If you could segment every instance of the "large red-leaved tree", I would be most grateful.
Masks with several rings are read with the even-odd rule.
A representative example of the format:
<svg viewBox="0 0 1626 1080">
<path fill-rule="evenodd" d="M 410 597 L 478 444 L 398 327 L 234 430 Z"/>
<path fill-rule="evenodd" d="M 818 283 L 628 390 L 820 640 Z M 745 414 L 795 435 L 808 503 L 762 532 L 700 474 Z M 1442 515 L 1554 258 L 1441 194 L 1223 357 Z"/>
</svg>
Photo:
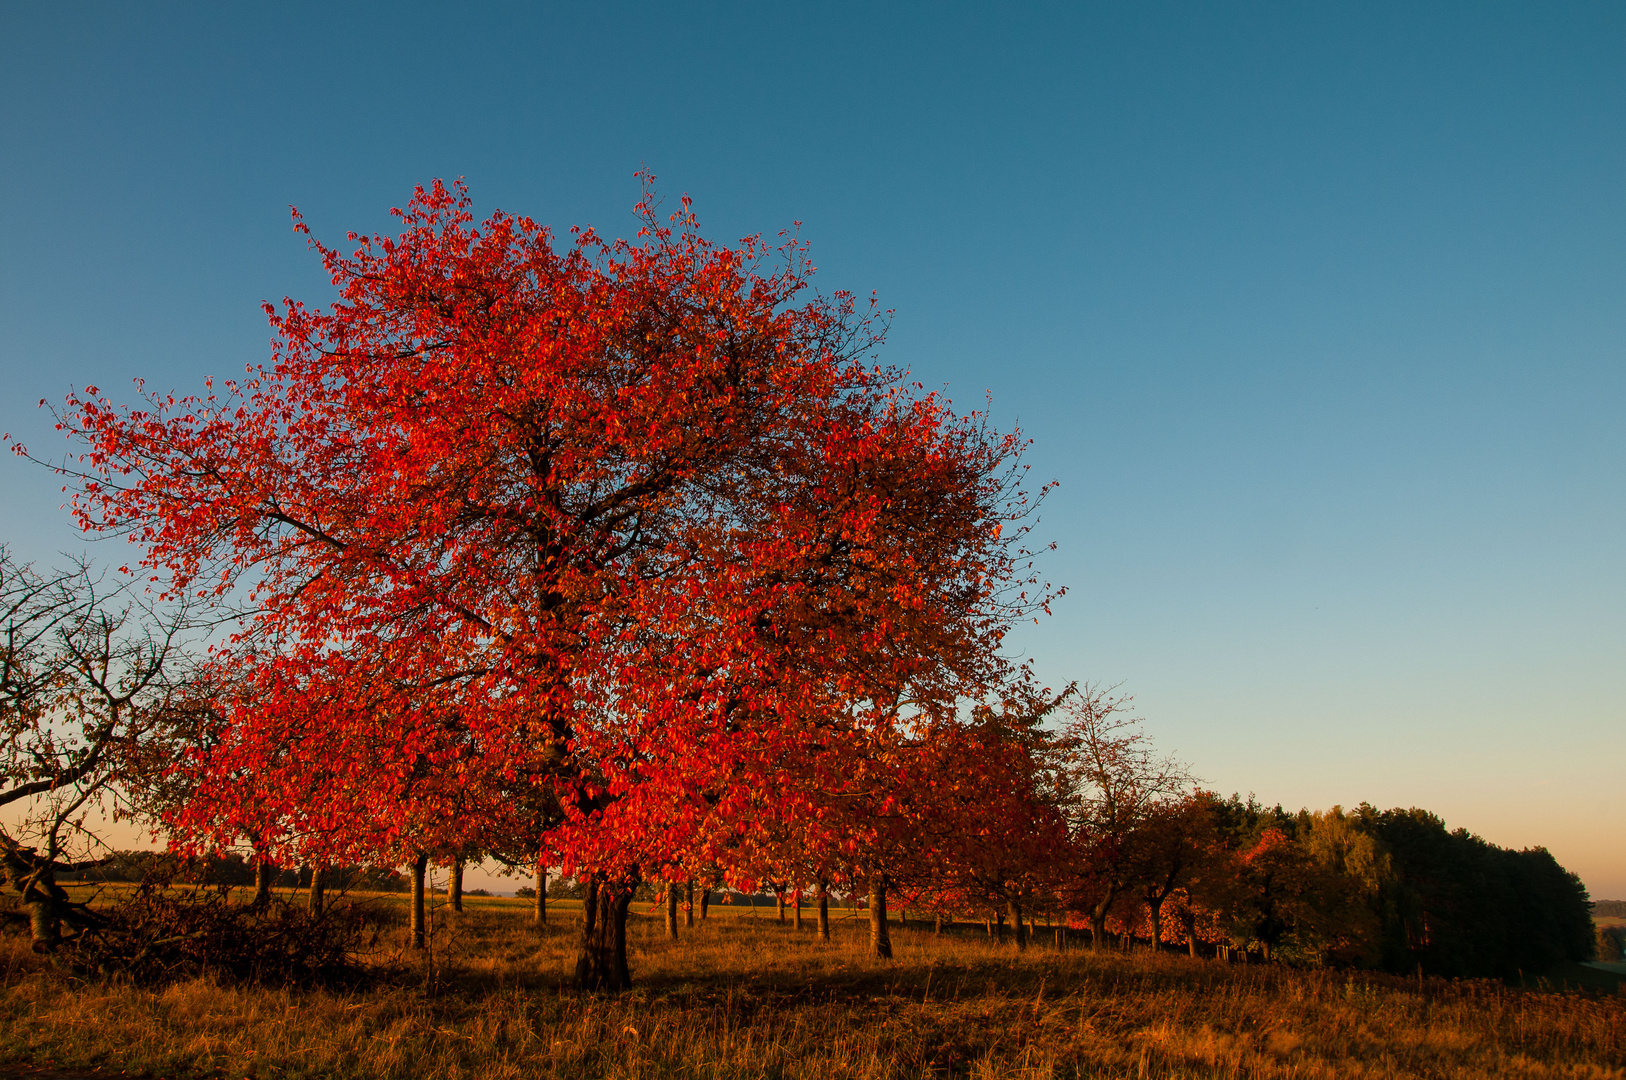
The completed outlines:
<svg viewBox="0 0 1626 1080">
<path fill-rule="evenodd" d="M 329 308 L 271 307 L 273 361 L 199 397 L 144 393 L 139 408 L 117 407 L 93 388 L 70 398 L 60 424 L 83 442 L 74 507 L 84 528 L 130 534 L 159 587 L 237 606 L 239 632 L 217 651 L 224 719 L 185 767 L 191 796 L 170 822 L 183 842 L 199 846 L 251 835 L 268 856 L 322 861 L 467 847 L 481 830 L 548 829 L 550 836 L 484 838 L 481 846 L 548 850 L 593 882 L 578 975 L 585 986 L 625 986 L 625 913 L 639 873 L 681 861 L 724 814 L 750 828 L 745 811 L 781 765 L 830 729 L 887 730 L 1001 677 L 998 646 L 1012 618 L 1045 603 L 1021 546 L 1020 444 L 868 361 L 882 326 L 844 294 L 812 296 L 801 243 L 716 245 L 701 237 L 687 201 L 663 219 L 647 187 L 634 240 L 608 242 L 584 228 L 565 245 L 530 219 L 498 213 L 476 226 L 463 187 L 418 189 L 395 237 L 356 237 L 351 255 L 313 241 L 339 293 Z"/>
</svg>

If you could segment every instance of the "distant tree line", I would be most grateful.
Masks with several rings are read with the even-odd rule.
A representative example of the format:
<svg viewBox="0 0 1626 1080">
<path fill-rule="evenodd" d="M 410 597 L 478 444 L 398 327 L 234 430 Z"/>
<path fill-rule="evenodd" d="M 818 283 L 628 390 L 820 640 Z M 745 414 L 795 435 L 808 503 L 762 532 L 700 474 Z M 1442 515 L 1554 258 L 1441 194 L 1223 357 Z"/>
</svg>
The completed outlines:
<svg viewBox="0 0 1626 1080">
<path fill-rule="evenodd" d="M 1595 946 L 1591 906 L 1584 885 L 1541 847 L 1515 851 L 1498 847 L 1462 829 L 1449 830 L 1438 816 L 1417 808 L 1380 811 L 1365 803 L 1352 812 L 1290 813 L 1233 797 L 1208 802 L 1210 850 L 1197 861 L 1175 903 L 1200 936 L 1205 929 L 1216 947 L 1248 949 L 1277 959 L 1310 963 L 1339 962 L 1391 971 L 1467 977 L 1510 977 L 1592 957 Z M 1123 910 L 1119 923 L 1149 921 Z"/>
</svg>

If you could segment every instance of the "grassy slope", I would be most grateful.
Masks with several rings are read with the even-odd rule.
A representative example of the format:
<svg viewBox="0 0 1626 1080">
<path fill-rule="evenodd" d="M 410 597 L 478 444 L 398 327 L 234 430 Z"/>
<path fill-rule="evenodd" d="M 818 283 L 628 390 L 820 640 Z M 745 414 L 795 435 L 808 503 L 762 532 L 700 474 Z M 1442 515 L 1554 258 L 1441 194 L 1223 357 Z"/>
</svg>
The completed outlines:
<svg viewBox="0 0 1626 1080">
<path fill-rule="evenodd" d="M 525 901 L 480 898 L 459 918 L 438 910 L 429 955 L 408 955 L 401 930 L 388 931 L 380 959 L 405 965 L 393 983 L 361 994 L 227 988 L 202 980 L 157 991 L 71 984 L 40 964 L 17 935 L 0 936 L 0 1062 L 170 1075 L 353 1077 L 1028 1077 L 1077 1076 L 1285 1077 L 1626 1077 L 1626 995 L 1535 993 L 1482 983 L 1460 984 L 1190 961 L 1184 957 L 999 949 L 976 932 L 939 939 L 915 930 L 893 931 L 898 958 L 887 964 L 863 956 L 864 925 L 839 918 L 831 946 L 775 922 L 771 911 L 726 908 L 674 945 L 662 938 L 659 917 L 640 913 L 631 930 L 637 991 L 612 999 L 567 991 L 579 905 L 550 905 L 554 923 L 540 932 L 528 924 Z"/>
</svg>

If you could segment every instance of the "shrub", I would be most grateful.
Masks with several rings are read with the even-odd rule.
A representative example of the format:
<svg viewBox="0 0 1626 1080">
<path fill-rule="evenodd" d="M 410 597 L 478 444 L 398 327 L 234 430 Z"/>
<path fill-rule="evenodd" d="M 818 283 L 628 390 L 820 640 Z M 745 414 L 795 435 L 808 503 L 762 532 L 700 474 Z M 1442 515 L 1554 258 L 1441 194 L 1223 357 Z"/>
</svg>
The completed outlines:
<svg viewBox="0 0 1626 1080">
<path fill-rule="evenodd" d="M 336 904 L 317 914 L 277 899 L 263 906 L 231 904 L 224 890 L 172 889 L 145 883 L 116 906 L 102 911 L 106 924 L 67 943 L 56 954 L 59 963 L 76 974 L 127 978 L 139 984 L 161 984 L 208 974 L 235 981 L 273 985 L 333 985 L 356 982 L 361 971 L 355 960 L 363 947 L 376 941 L 377 916 L 356 904 Z"/>
</svg>

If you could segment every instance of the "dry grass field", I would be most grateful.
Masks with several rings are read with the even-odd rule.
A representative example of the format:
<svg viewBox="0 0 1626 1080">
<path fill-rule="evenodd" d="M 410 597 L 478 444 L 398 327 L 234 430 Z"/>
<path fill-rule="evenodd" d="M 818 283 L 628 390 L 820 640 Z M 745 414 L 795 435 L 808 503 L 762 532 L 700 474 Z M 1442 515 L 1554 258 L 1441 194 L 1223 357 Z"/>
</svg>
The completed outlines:
<svg viewBox="0 0 1626 1080">
<path fill-rule="evenodd" d="M 14 933 L 0 940 L 0 1076 L 441 1078 L 885 1078 L 900 1077 L 1626 1078 L 1626 994 L 1595 990 L 1583 993 L 1195 961 L 1176 954 L 1057 952 L 1049 935 L 1025 953 L 993 945 L 977 927 L 939 938 L 922 929 L 894 929 L 895 961 L 866 958 L 864 924 L 839 918 L 830 945 L 775 921 L 772 910 L 721 909 L 675 944 L 665 940 L 658 916 L 640 913 L 630 931 L 636 991 L 617 997 L 585 996 L 567 989 L 580 911 L 555 903 L 547 929 L 531 927 L 524 901 L 474 900 L 460 917 L 436 910 L 430 951 L 408 953 L 397 899 L 372 959 L 385 976 L 365 991 L 298 991 L 229 986 L 202 979 L 158 989 L 70 981 L 41 962 Z"/>
</svg>

